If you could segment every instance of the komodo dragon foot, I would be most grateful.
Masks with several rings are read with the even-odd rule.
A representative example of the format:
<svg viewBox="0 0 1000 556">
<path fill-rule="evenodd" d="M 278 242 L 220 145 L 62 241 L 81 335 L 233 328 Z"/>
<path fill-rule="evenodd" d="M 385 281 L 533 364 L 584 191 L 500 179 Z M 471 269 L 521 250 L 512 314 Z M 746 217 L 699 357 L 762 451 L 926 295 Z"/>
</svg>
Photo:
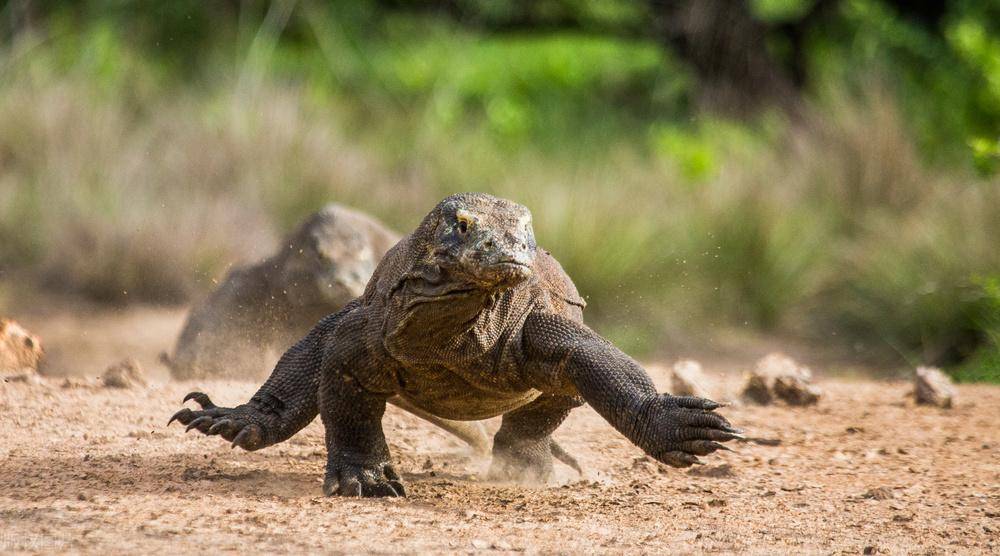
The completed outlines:
<svg viewBox="0 0 1000 556">
<path fill-rule="evenodd" d="M 575 470 L 578 474 L 582 474 L 582 469 L 576 459 L 568 453 L 553 439 L 549 437 L 538 441 L 510 443 L 498 443 L 494 445 L 492 462 L 488 474 L 490 480 L 503 482 L 512 481 L 530 484 L 546 484 L 553 473 L 553 457 Z"/>
<path fill-rule="evenodd" d="M 185 396 L 183 401 L 193 400 L 203 408 L 195 411 L 188 408 L 182 409 L 173 415 L 168 422 L 168 427 L 175 419 L 186 426 L 186 432 L 194 428 L 206 435 L 219 435 L 231 442 L 233 448 L 238 446 L 250 452 L 271 445 L 274 441 L 268 441 L 270 428 L 276 418 L 249 404 L 245 404 L 232 408 L 220 407 L 215 405 L 206 394 L 199 392 L 192 392 Z"/>
<path fill-rule="evenodd" d="M 326 476 L 323 485 L 323 492 L 326 496 L 365 497 L 406 497 L 406 492 L 400 477 L 390 463 L 383 461 L 352 462 L 345 459 L 332 467 L 328 463 Z"/>
</svg>

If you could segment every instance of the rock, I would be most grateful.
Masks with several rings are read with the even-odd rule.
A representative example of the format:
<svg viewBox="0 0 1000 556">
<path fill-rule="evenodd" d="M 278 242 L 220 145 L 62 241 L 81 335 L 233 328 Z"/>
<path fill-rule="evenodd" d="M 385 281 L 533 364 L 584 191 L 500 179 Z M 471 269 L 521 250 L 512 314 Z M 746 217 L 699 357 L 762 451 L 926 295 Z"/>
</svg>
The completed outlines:
<svg viewBox="0 0 1000 556">
<path fill-rule="evenodd" d="M 0 373 L 32 373 L 37 372 L 39 363 L 44 353 L 39 338 L 29 332 L 13 320 L 7 319 L 0 319 Z"/>
<path fill-rule="evenodd" d="M 800 405 L 798 406 L 811 405 L 817 403 L 821 394 L 820 390 L 816 387 L 808 383 L 801 378 L 796 376 L 780 376 L 775 379 L 773 387 L 773 391 L 776 396 L 790 405 Z"/>
<path fill-rule="evenodd" d="M 140 363 L 135 358 L 126 358 L 120 362 L 109 367 L 101 376 L 101 380 L 105 387 L 112 388 L 121 388 L 144 387 L 148 384 L 144 371 Z"/>
<path fill-rule="evenodd" d="M 741 396 L 747 401 L 761 405 L 769 405 L 773 400 L 773 396 L 769 387 L 767 379 L 765 377 L 755 373 L 747 373 L 746 380 Z"/>
<path fill-rule="evenodd" d="M 705 398 L 710 398 L 707 387 L 707 382 L 701 366 L 697 361 L 691 360 L 680 360 L 675 363 L 671 370 L 671 394 L 678 396 L 693 396 Z"/>
<path fill-rule="evenodd" d="M 748 402 L 764 405 L 770 404 L 777 398 L 790 405 L 811 405 L 818 402 L 821 392 L 817 387 L 811 384 L 812 372 L 809 368 L 801 365 L 791 358 L 781 353 L 772 353 L 758 361 L 753 371 L 747 373 L 744 386 L 741 392 L 742 398 Z"/>
<path fill-rule="evenodd" d="M 934 405 L 943 408 L 952 408 L 955 395 L 955 390 L 949 377 L 937 368 L 931 367 L 918 367 L 915 372 L 914 379 L 914 394 L 916 402 L 920 404 Z"/>
</svg>

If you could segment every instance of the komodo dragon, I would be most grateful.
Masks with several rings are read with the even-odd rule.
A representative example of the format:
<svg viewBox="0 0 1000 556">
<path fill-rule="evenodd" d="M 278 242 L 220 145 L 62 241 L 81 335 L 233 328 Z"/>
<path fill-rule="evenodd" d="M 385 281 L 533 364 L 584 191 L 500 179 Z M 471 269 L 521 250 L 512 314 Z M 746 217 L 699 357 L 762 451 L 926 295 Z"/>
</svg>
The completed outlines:
<svg viewBox="0 0 1000 556">
<path fill-rule="evenodd" d="M 322 318 L 337 311 L 362 294 L 368 281 L 384 254 L 399 240 L 399 236 L 376 220 L 360 212 L 335 204 L 330 204 L 308 217 L 282 241 L 276 252 L 259 263 L 233 268 L 205 300 L 193 307 L 178 338 L 172 355 L 161 357 L 175 379 L 212 378 L 265 378 L 270 370 L 268 352 L 273 350 L 280 354 L 302 337 Z"/>
<path fill-rule="evenodd" d="M 370 216 L 336 204 L 329 204 L 306 219 L 283 240 L 277 252 L 258 263 L 234 268 L 205 300 L 193 307 L 177 340 L 173 355 L 160 355 L 174 379 L 212 378 L 265 378 L 269 369 L 270 352 L 282 353 L 304 335 L 323 317 L 336 312 L 363 293 L 367 283 L 382 257 L 399 239 L 398 235 Z M 443 428 L 481 452 L 489 450 L 489 441 L 481 423 L 448 421 L 429 414 L 395 396 L 390 402 Z M 568 455 L 564 461 L 578 468 Z"/>
<path fill-rule="evenodd" d="M 740 437 L 740 432 L 714 411 L 720 405 L 707 399 L 658 394 L 646 372 L 633 360 L 582 323 L 583 301 L 555 258 L 535 245 L 529 210 L 519 204 L 483 194 L 453 194 L 438 204 L 417 227 L 386 254 L 361 297 L 320 321 L 310 333 L 282 356 L 270 377 L 248 403 L 232 408 L 216 407 L 205 393 L 193 392 L 184 397 L 201 404 L 202 410 L 182 409 L 170 418 L 208 435 L 218 435 L 247 450 L 256 450 L 288 439 L 320 414 L 326 431 L 327 460 L 323 489 L 325 495 L 358 496 L 405 496 L 405 487 L 393 466 L 381 425 L 387 398 L 397 395 L 428 412 L 449 419 L 482 419 L 503 414 L 501 425 L 494 438 L 491 479 L 545 481 L 552 473 L 552 433 L 574 408 L 586 402 L 628 439 L 657 460 L 676 467 L 689 466 L 724 446 L 719 443 Z"/>
</svg>

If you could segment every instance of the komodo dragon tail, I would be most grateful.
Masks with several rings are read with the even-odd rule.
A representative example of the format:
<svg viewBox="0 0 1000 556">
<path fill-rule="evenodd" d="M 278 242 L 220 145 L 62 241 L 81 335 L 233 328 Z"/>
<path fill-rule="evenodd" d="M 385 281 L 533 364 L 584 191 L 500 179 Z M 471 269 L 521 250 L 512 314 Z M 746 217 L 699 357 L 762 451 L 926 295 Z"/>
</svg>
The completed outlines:
<svg viewBox="0 0 1000 556">
<path fill-rule="evenodd" d="M 582 468 L 574 457 L 566 451 L 553 439 L 550 444 L 550 449 L 553 457 L 575 470 L 578 474 L 582 475 Z"/>
<path fill-rule="evenodd" d="M 477 453 L 484 454 L 490 450 L 489 441 L 483 426 L 481 422 L 461 422 L 441 418 L 424 411 L 398 396 L 393 396 L 388 402 L 429 422 L 449 432 L 470 445 Z M 553 457 L 575 470 L 578 474 L 582 474 L 582 469 L 577 460 L 563 448 L 553 439 L 550 444 L 550 449 Z"/>
<path fill-rule="evenodd" d="M 478 422 L 468 422 L 454 421 L 438 417 L 419 408 L 399 396 L 393 396 L 386 401 L 439 427 L 469 444 L 475 452 L 482 454 L 488 452 L 490 447 L 488 438 L 482 424 Z"/>
</svg>

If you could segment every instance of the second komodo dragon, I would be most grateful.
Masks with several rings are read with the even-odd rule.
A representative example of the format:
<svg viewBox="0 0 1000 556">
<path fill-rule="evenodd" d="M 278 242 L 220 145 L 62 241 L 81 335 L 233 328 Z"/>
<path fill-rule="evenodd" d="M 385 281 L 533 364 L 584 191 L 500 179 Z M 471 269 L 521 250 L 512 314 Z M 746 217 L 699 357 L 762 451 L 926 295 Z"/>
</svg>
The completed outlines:
<svg viewBox="0 0 1000 556">
<path fill-rule="evenodd" d="M 504 415 L 494 439 L 491 478 L 506 480 L 546 481 L 552 473 L 552 433 L 574 408 L 588 402 L 611 425 L 656 460 L 682 468 L 725 446 L 719 443 L 740 437 L 740 432 L 714 410 L 720 405 L 707 399 L 658 394 L 648 376 L 636 362 L 582 323 L 583 303 L 570 279 L 548 252 L 536 247 L 529 210 L 519 204 L 483 194 L 458 194 L 442 200 L 417 227 L 390 250 L 378 266 L 364 293 L 338 312 L 322 319 L 310 333 L 282 356 L 269 379 L 247 403 L 234 408 L 215 407 L 207 395 L 195 391 L 184 398 L 198 402 L 202 410 L 182 409 L 170 418 L 208 435 L 219 435 L 246 450 L 256 450 L 288 439 L 320 414 L 326 431 L 327 460 L 323 490 L 326 495 L 359 496 L 403 496 L 406 490 L 392 463 L 381 424 L 387 398 L 397 395 L 425 411 L 446 419 L 472 420 Z"/>
<path fill-rule="evenodd" d="M 338 311 L 362 293 L 381 258 L 399 239 L 398 235 L 370 216 L 337 204 L 330 204 L 307 218 L 281 242 L 280 250 L 258 263 L 234 268 L 207 298 L 193 307 L 178 338 L 172 355 L 161 354 L 174 379 L 227 378 L 254 379 L 265 378 L 271 368 L 271 352 L 280 354 L 302 337 L 324 316 Z M 444 420 L 424 412 L 398 397 L 389 398 L 389 402 L 421 417 L 452 433 L 481 453 L 489 449 L 489 440 L 481 423 Z M 557 451 L 563 461 L 579 470 L 575 460 L 563 451 Z"/>
<path fill-rule="evenodd" d="M 178 338 L 173 353 L 160 356 L 175 379 L 186 380 L 204 378 L 266 378 L 276 357 L 269 354 L 273 350 L 279 355 L 301 338 L 322 318 L 341 309 L 361 294 L 381 258 L 399 240 L 399 236 L 369 215 L 335 204 L 329 204 L 307 218 L 282 240 L 277 251 L 258 263 L 233 268 L 208 297 L 193 307 Z"/>
</svg>

